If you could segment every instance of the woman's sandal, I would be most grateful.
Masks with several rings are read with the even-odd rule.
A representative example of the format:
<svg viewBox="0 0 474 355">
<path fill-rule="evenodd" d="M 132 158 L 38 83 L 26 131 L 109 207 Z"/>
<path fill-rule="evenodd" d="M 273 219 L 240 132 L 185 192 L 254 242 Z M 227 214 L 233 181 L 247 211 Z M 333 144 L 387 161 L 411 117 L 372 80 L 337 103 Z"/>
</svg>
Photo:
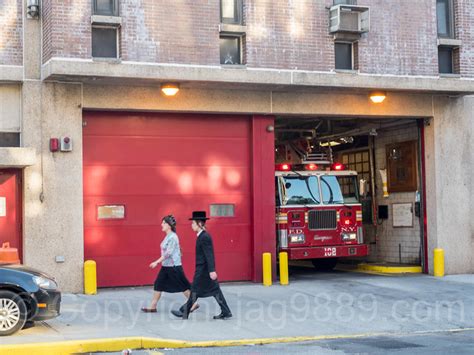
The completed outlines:
<svg viewBox="0 0 474 355">
<path fill-rule="evenodd" d="M 157 311 L 157 310 L 155 307 L 154 309 L 150 308 L 142 307 L 141 310 L 142 312 L 147 313 L 156 313 Z"/>
</svg>

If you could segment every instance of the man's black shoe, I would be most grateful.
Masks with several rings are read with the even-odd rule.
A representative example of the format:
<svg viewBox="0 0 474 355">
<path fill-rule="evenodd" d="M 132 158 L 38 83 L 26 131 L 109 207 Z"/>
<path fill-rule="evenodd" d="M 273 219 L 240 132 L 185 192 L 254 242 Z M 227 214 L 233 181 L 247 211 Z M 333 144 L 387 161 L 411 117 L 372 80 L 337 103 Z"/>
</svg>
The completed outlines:
<svg viewBox="0 0 474 355">
<path fill-rule="evenodd" d="M 213 317 L 213 319 L 217 320 L 220 319 L 227 319 L 232 317 L 232 314 L 230 313 L 226 314 L 222 313 L 218 315 Z"/>
<path fill-rule="evenodd" d="M 183 316 L 183 312 L 182 312 L 178 310 L 171 310 L 171 313 L 175 316 L 179 318 L 182 318 Z"/>
</svg>

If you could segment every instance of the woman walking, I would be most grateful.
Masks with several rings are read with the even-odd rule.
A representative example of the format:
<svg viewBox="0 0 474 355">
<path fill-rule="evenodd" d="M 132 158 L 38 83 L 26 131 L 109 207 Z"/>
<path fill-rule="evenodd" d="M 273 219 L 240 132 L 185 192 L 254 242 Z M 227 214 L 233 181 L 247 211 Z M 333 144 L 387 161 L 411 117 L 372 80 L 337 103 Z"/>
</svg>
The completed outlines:
<svg viewBox="0 0 474 355">
<path fill-rule="evenodd" d="M 166 235 L 160 246 L 161 250 L 161 257 L 149 264 L 150 268 L 155 269 L 159 263 L 163 264 L 154 284 L 154 295 L 150 307 L 143 307 L 141 311 L 148 313 L 153 313 L 157 312 L 156 306 L 161 297 L 162 292 L 174 293 L 183 292 L 187 300 L 190 296 L 190 284 L 184 273 L 181 260 L 181 251 L 178 237 L 176 233 L 176 221 L 173 215 L 168 215 L 162 218 L 161 229 Z M 191 312 L 200 307 L 197 303 L 192 306 Z"/>
</svg>

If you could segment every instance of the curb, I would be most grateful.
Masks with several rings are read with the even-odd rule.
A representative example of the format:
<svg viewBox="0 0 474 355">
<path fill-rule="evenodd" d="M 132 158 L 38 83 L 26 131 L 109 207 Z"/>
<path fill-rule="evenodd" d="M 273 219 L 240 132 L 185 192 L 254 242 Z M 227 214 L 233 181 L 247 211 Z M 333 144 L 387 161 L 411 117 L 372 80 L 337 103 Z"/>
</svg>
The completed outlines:
<svg viewBox="0 0 474 355">
<path fill-rule="evenodd" d="M 261 345 L 279 343 L 290 343 L 326 340 L 366 338 L 371 337 L 402 335 L 420 335 L 434 333 L 450 333 L 468 331 L 474 330 L 474 328 L 462 328 L 458 329 L 453 329 L 411 332 L 412 333 L 370 333 L 341 335 L 306 336 L 294 337 L 266 338 L 213 341 L 187 341 L 167 339 L 140 337 L 130 337 L 87 340 L 37 343 L 16 345 L 0 345 L 0 351 L 2 355 L 50 355 L 52 354 L 63 355 L 94 352 L 118 352 L 124 349 L 138 350 L 143 349 L 161 349 L 165 348 L 172 349 L 187 348 L 210 347 L 226 347 L 252 345 Z"/>
<path fill-rule="evenodd" d="M 381 273 L 392 274 L 415 273 L 422 273 L 422 266 L 390 266 L 366 264 L 359 264 L 356 270 L 364 271 L 368 271 Z"/>
</svg>

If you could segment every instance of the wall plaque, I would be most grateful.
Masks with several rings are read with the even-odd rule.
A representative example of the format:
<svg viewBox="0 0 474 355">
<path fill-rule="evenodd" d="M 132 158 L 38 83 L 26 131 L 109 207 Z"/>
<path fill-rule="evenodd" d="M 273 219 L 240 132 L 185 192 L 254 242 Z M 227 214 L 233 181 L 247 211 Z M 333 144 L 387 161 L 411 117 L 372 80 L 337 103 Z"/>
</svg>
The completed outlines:
<svg viewBox="0 0 474 355">
<path fill-rule="evenodd" d="M 123 205 L 101 205 L 103 206 L 98 206 L 97 210 L 98 212 L 97 217 L 98 215 L 98 220 L 117 219 L 124 219 L 125 217 L 125 206 Z"/>
<path fill-rule="evenodd" d="M 6 217 L 6 198 L 4 197 L 0 197 L 0 217 Z"/>
<path fill-rule="evenodd" d="M 413 207 L 412 203 L 401 203 L 392 205 L 393 221 L 393 227 L 413 227 Z"/>
</svg>

